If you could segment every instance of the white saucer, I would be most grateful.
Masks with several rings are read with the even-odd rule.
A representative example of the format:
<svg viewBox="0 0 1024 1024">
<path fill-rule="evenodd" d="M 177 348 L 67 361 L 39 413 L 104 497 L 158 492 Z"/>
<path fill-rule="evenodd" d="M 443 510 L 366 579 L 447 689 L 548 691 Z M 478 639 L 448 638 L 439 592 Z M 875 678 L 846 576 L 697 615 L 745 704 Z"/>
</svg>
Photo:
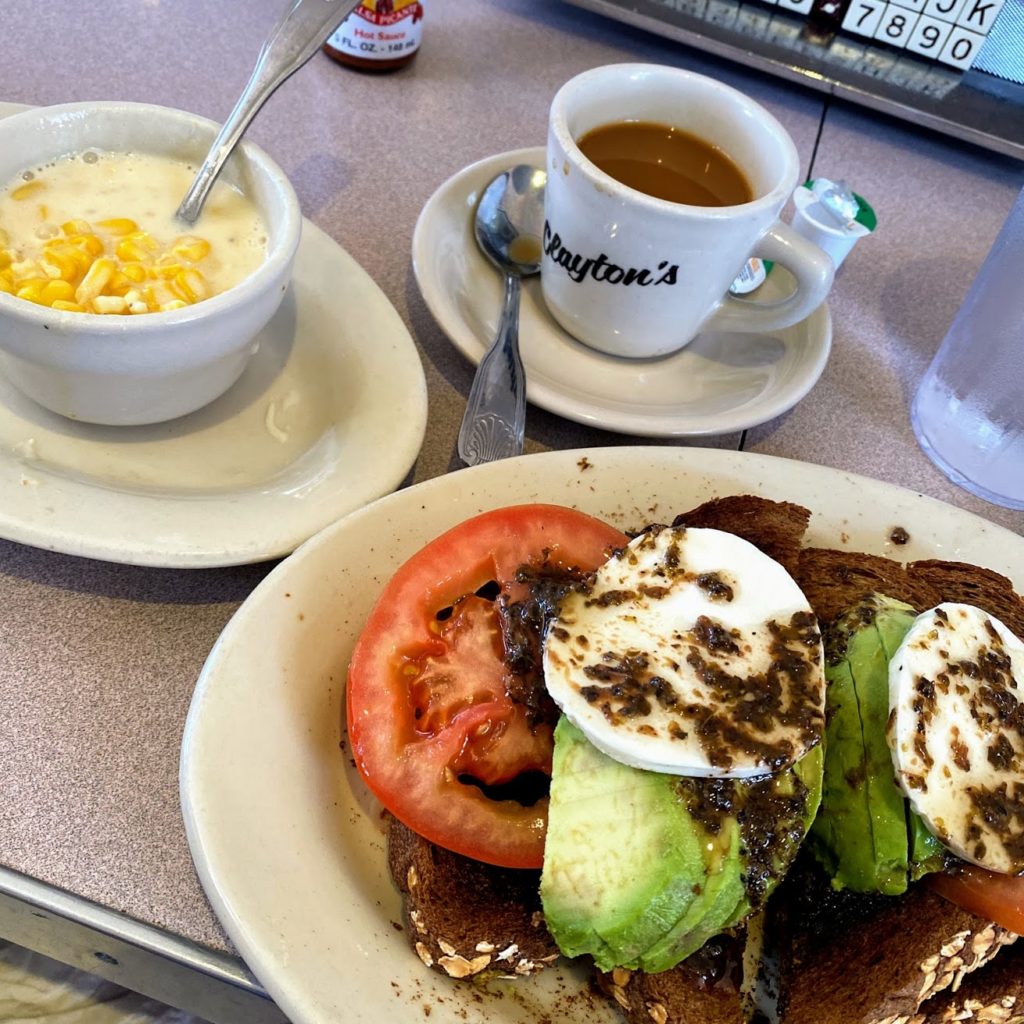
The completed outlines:
<svg viewBox="0 0 1024 1024">
<path fill-rule="evenodd" d="M 771 335 L 703 334 L 681 352 L 656 360 L 622 360 L 591 350 L 573 339 L 551 318 L 546 309 L 536 277 L 524 288 L 520 324 L 520 346 L 528 381 L 526 394 L 532 403 L 577 422 L 634 435 L 660 437 L 722 434 L 748 428 L 780 415 L 804 397 L 822 374 L 831 346 L 831 318 L 825 303 L 802 323 Z M 457 348 L 476 364 L 492 340 L 501 304 L 501 278 L 476 247 L 472 232 L 472 217 L 481 189 L 497 174 L 519 162 L 544 167 L 544 149 L 532 148 L 492 156 L 469 166 L 441 185 L 423 208 L 415 228 L 412 253 L 415 276 L 429 310 Z M 778 299 L 788 291 L 789 275 L 777 267 L 758 292 L 758 301 Z"/>
<path fill-rule="evenodd" d="M 259 335 L 259 350 L 236 385 L 216 402 L 191 415 L 163 424 L 138 427 L 102 427 L 68 420 L 45 411 L 0 377 L 0 538 L 67 553 L 118 562 L 165 567 L 219 566 L 255 562 L 285 555 L 329 523 L 393 490 L 401 483 L 418 454 L 425 433 L 427 406 L 425 377 L 415 344 L 389 300 L 355 260 L 311 222 L 304 221 L 292 284 L 279 311 Z M 14 112 L 14 105 L 0 104 L 0 117 Z"/>
</svg>

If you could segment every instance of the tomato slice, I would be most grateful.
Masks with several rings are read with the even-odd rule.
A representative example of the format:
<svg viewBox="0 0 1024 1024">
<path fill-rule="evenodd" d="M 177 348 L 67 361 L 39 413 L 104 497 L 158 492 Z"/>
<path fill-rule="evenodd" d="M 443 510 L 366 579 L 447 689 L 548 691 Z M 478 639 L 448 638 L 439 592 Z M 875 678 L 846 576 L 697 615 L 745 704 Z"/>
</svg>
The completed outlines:
<svg viewBox="0 0 1024 1024">
<path fill-rule="evenodd" d="M 1024 934 L 1024 877 L 1000 874 L 972 865 L 964 865 L 954 873 L 939 873 L 927 876 L 929 883 L 942 896 L 971 913 L 992 921 L 1017 934 Z"/>
<path fill-rule="evenodd" d="M 375 605 L 354 650 L 348 676 L 348 731 L 356 765 L 373 794 L 402 822 L 432 842 L 469 857 L 506 867 L 540 867 L 547 813 L 546 795 L 529 806 L 494 789 L 535 773 L 550 774 L 553 727 L 519 698 L 521 680 L 506 662 L 505 608 L 524 597 L 525 587 L 515 579 L 522 568 L 539 575 L 593 571 L 629 538 L 604 522 L 570 509 L 546 505 L 521 505 L 484 513 L 457 526 L 425 546 L 397 571 Z"/>
</svg>

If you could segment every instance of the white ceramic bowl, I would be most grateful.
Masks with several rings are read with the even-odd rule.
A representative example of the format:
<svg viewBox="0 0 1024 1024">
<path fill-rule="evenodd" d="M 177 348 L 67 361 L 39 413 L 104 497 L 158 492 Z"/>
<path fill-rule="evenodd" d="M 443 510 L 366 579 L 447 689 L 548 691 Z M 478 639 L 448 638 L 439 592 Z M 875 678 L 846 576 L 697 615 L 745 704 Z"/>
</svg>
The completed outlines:
<svg viewBox="0 0 1024 1024">
<path fill-rule="evenodd" d="M 298 199 L 282 170 L 259 147 L 243 142 L 220 175 L 254 201 L 268 230 L 267 257 L 258 269 L 235 287 L 184 309 L 133 316 L 61 312 L 0 292 L 0 371 L 25 394 L 52 411 L 77 420 L 113 425 L 156 423 L 187 414 L 218 398 L 238 379 L 255 350 L 254 338 L 276 311 L 287 289 L 302 227 Z M 152 105 L 124 102 L 86 102 L 34 109 L 0 120 L 0 188 L 23 172 L 60 156 L 89 149 L 141 152 L 169 156 L 199 165 L 219 127 L 211 121 L 186 112 Z M 168 196 L 173 211 L 182 197 Z"/>
</svg>

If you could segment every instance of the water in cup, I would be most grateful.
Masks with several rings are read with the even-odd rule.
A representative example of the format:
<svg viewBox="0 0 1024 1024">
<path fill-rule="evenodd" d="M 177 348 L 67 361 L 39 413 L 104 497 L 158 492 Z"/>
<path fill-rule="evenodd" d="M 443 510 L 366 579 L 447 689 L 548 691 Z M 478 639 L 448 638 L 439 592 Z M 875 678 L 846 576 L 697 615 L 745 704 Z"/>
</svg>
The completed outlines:
<svg viewBox="0 0 1024 1024">
<path fill-rule="evenodd" d="M 954 482 L 993 503 L 1024 510 L 1024 292 L 1021 288 L 1021 269 L 1024 265 L 1024 194 L 1023 190 L 920 385 L 911 412 L 912 425 L 923 449 Z"/>
</svg>

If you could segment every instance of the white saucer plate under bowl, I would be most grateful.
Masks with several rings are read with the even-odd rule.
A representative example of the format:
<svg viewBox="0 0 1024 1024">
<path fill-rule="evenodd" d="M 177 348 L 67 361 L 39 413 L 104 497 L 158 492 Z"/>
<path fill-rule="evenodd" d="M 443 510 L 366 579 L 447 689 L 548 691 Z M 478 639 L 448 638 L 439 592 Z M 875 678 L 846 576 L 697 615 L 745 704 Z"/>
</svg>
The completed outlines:
<svg viewBox="0 0 1024 1024">
<path fill-rule="evenodd" d="M 415 344 L 389 300 L 355 260 L 311 222 L 305 220 L 292 283 L 281 307 L 258 338 L 259 349 L 239 381 L 220 399 L 195 413 L 167 423 L 140 427 L 103 427 L 64 419 L 35 404 L 0 377 L 0 537 L 38 547 L 116 562 L 165 567 L 219 566 L 255 562 L 285 555 L 330 522 L 398 487 L 415 460 L 425 433 L 427 405 L 425 377 Z M 0 117 L 22 108 L 0 103 Z"/>
<path fill-rule="evenodd" d="M 805 542 L 810 546 L 842 548 L 908 560 L 934 557 L 972 562 L 1003 572 L 1024 587 L 1024 539 L 975 516 L 896 486 L 818 466 L 756 454 L 686 447 L 629 446 L 532 454 L 451 473 L 389 495 L 324 530 L 271 572 L 249 596 L 218 639 L 201 673 L 187 719 L 181 758 L 181 797 L 188 839 L 199 876 L 215 911 L 243 958 L 293 1024 L 458 1022 L 465 1024 L 622 1024 L 616 1007 L 588 994 L 586 967 L 555 966 L 538 977 L 470 984 L 442 976 L 421 964 L 401 926 L 401 902 L 387 871 L 380 809 L 366 792 L 343 737 L 345 674 L 354 644 L 372 606 L 396 568 L 427 541 L 479 511 L 536 500 L 571 505 L 628 530 L 673 516 L 719 495 L 751 493 L 799 503 L 813 510 Z M 897 523 L 910 535 L 905 546 L 895 547 L 890 536 Z"/>
<path fill-rule="evenodd" d="M 519 342 L 527 378 L 527 398 L 538 406 L 583 424 L 634 435 L 653 437 L 716 435 L 749 428 L 783 414 L 805 396 L 820 377 L 830 352 L 832 329 L 827 303 L 794 327 L 769 334 L 706 333 L 672 356 L 649 360 L 626 360 L 604 355 L 577 342 L 556 323 L 545 307 L 538 278 L 533 277 L 523 290 Z M 473 238 L 472 218 L 481 191 L 494 176 L 520 162 L 544 167 L 545 150 L 532 148 L 491 156 L 466 168 L 443 183 L 423 207 L 414 232 L 412 257 L 415 276 L 428 309 L 459 351 L 477 364 L 494 336 L 501 305 L 502 287 L 499 272 L 484 258 Z M 757 301 L 774 301 L 788 292 L 792 277 L 776 268 L 757 292 Z"/>
</svg>

